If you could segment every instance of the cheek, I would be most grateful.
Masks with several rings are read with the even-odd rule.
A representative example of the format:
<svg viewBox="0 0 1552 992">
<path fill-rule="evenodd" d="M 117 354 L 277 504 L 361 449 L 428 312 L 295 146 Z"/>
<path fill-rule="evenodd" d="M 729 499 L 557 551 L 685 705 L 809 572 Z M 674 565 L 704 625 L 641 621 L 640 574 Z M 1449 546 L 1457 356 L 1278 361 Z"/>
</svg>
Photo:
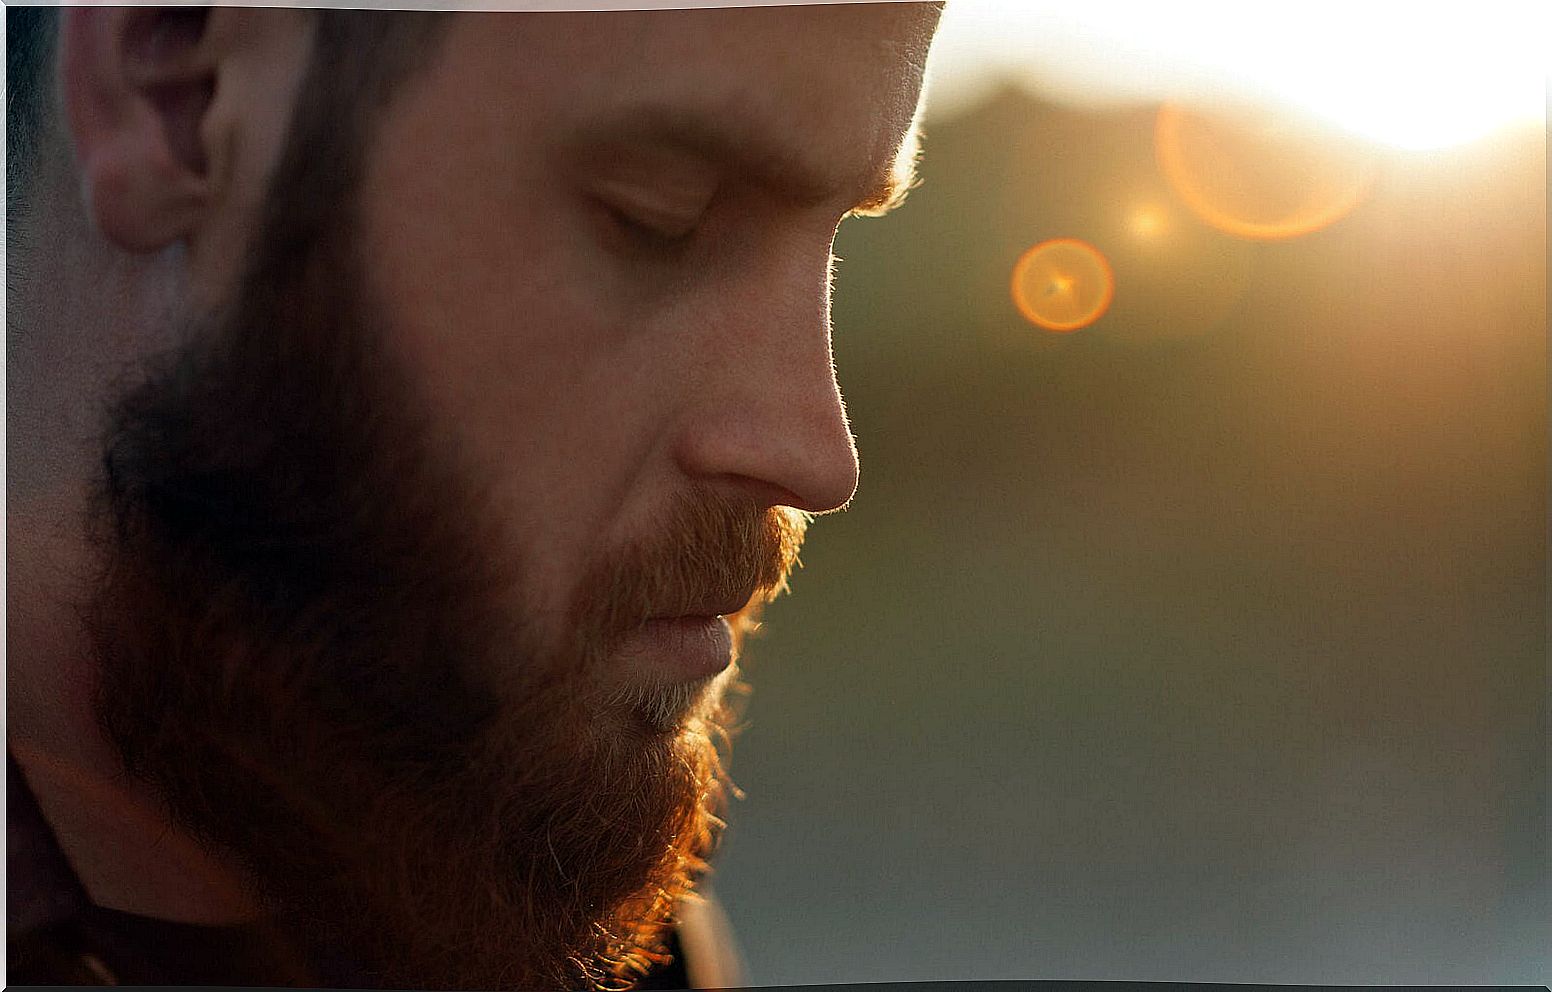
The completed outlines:
<svg viewBox="0 0 1552 992">
<path fill-rule="evenodd" d="M 526 576 L 532 611 L 562 612 L 602 536 L 610 535 L 654 447 L 664 379 L 649 366 L 654 362 L 599 278 L 595 246 L 585 239 L 565 191 L 546 182 L 539 164 L 488 155 L 489 142 L 460 142 L 441 132 L 441 116 L 409 99 L 385 120 L 362 192 L 359 231 L 364 277 L 385 320 L 384 337 L 389 360 L 406 371 L 413 402 L 422 403 L 438 439 L 473 475 L 477 489 L 484 488 Z"/>
</svg>

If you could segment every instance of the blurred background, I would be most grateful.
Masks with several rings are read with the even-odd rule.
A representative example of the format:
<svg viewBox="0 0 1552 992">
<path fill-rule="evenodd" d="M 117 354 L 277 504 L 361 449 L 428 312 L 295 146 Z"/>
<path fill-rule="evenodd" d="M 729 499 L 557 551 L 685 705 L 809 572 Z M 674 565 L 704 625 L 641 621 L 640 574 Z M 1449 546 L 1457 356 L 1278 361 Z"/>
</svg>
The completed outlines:
<svg viewBox="0 0 1552 992">
<path fill-rule="evenodd" d="M 748 797 L 735 805 L 714 884 L 738 930 L 754 985 L 975 978 L 1313 983 L 1544 983 L 1552 977 L 1547 876 L 1547 644 L 1546 83 L 1551 25 L 1533 5 L 1134 5 L 952 2 L 933 59 L 921 186 L 891 218 L 847 221 L 837 245 L 836 360 L 862 453 L 862 484 L 852 510 L 814 525 L 799 574 L 744 663 L 755 689 L 731 768 Z"/>
</svg>

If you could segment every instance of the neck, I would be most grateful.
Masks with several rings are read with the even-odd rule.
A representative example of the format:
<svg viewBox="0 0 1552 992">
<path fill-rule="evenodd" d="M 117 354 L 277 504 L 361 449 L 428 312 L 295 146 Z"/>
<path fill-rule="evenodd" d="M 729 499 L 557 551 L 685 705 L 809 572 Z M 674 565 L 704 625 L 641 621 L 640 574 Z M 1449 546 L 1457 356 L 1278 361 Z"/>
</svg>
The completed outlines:
<svg viewBox="0 0 1552 992">
<path fill-rule="evenodd" d="M 77 210 L 41 210 L 48 199 L 10 222 L 14 251 L 7 265 L 15 290 L 7 336 L 7 434 L 13 457 L 7 479 L 7 720 L 7 745 L 89 896 L 100 906 L 182 922 L 229 925 L 258 915 L 238 871 L 173 824 L 149 788 L 129 778 L 97 725 L 93 708 L 93 655 L 77 611 L 92 587 L 96 566 L 86 534 L 88 478 L 96 463 L 89 441 L 99 433 L 99 400 L 125 330 L 108 327 L 103 314 L 144 315 L 154 311 L 128 287 L 133 269 L 103 260 Z"/>
<path fill-rule="evenodd" d="M 75 611 L 91 569 L 83 545 L 61 522 L 79 520 L 77 513 L 42 516 L 36 506 L 11 506 L 7 514 L 8 574 L 7 744 L 91 901 L 103 907 L 179 922 L 224 926 L 256 919 L 259 913 L 243 882 L 242 873 L 174 824 L 149 788 L 127 776 L 93 718 L 91 655 Z"/>
</svg>

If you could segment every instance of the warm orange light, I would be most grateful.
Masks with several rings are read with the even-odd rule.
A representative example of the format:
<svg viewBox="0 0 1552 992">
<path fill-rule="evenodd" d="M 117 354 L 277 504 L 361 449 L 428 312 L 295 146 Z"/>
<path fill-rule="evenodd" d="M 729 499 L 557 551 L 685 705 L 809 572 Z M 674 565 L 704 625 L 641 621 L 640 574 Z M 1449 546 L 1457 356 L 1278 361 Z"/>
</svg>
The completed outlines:
<svg viewBox="0 0 1552 992">
<path fill-rule="evenodd" d="M 1137 240 L 1148 241 L 1162 235 L 1166 226 L 1166 212 L 1151 204 L 1138 207 L 1129 214 L 1126 220 L 1127 229 Z"/>
<path fill-rule="evenodd" d="M 1158 113 L 1155 138 L 1158 163 L 1167 181 L 1185 204 L 1206 223 L 1231 235 L 1264 240 L 1289 238 L 1317 231 L 1348 214 L 1366 195 L 1374 174 L 1373 153 L 1352 141 L 1343 141 L 1289 117 L 1254 119 L 1192 112 L 1167 104 Z"/>
<path fill-rule="evenodd" d="M 1025 251 L 1014 265 L 1012 277 L 1012 298 L 1024 317 L 1038 326 L 1055 332 L 1070 332 L 1089 325 L 1105 313 L 1114 296 L 1114 276 L 1109 262 L 1096 248 L 1081 240 L 1064 238 L 1045 241 Z"/>
</svg>

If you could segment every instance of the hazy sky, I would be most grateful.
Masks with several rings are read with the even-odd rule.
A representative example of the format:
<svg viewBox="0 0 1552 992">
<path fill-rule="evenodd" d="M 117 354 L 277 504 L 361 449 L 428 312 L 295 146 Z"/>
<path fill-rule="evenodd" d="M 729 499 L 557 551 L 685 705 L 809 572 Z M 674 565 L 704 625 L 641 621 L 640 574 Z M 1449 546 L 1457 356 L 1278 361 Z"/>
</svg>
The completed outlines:
<svg viewBox="0 0 1552 992">
<path fill-rule="evenodd" d="M 1269 0 L 1253 4 L 1214 2 L 1161 3 L 1111 0 L 1058 3 L 1047 0 L 949 0 L 934 50 L 929 114 L 939 118 L 955 115 L 1003 80 L 1014 79 L 1052 99 L 1074 102 L 1255 99 L 1286 103 L 1376 140 L 1415 149 L 1465 142 L 1510 121 L 1544 119 L 1552 25 L 1545 2 L 1472 2 L 1468 14 L 1456 6 L 1339 0 Z"/>
</svg>

